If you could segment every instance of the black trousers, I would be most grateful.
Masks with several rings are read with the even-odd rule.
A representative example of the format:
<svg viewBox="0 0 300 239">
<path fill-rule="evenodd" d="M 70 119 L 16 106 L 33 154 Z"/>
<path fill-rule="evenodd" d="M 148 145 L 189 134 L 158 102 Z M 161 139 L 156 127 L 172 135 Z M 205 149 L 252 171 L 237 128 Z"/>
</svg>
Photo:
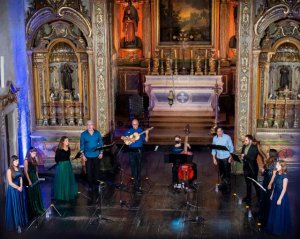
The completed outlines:
<svg viewBox="0 0 300 239">
<path fill-rule="evenodd" d="M 260 200 L 260 189 L 258 185 L 250 179 L 247 177 L 254 178 L 252 179 L 257 180 L 258 172 L 258 170 L 255 170 L 255 172 L 251 172 L 253 171 L 249 168 L 245 169 L 244 167 L 244 176 L 246 184 L 246 197 L 248 201 L 251 201 L 252 195 L 252 184 L 255 187 L 257 199 Z"/>
<path fill-rule="evenodd" d="M 229 158 L 223 159 L 219 159 L 217 158 L 218 165 L 220 178 L 221 180 L 221 188 L 224 188 L 224 190 L 230 190 L 231 186 L 231 164 L 228 162 Z"/>
<path fill-rule="evenodd" d="M 100 183 L 96 181 L 99 180 L 100 170 L 100 160 L 98 157 L 95 157 L 91 158 L 87 158 L 86 164 L 87 176 L 88 183 L 90 188 L 92 189 L 93 187 L 93 185 L 97 185 Z"/>
<path fill-rule="evenodd" d="M 141 178 L 142 160 L 142 150 L 140 149 L 133 149 L 133 150 L 129 152 L 129 159 L 131 171 L 131 176 L 134 180 L 134 190 L 139 190 L 139 189 L 141 186 Z"/>
</svg>

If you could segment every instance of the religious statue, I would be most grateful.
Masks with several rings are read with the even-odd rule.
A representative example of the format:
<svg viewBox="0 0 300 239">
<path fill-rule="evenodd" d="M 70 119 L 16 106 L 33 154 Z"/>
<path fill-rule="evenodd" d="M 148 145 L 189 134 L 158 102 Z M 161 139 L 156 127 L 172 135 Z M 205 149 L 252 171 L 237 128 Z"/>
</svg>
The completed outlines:
<svg viewBox="0 0 300 239">
<path fill-rule="evenodd" d="M 70 65 L 66 63 L 62 66 L 61 72 L 62 76 L 62 85 L 64 90 L 67 90 L 72 91 L 72 79 L 71 75 L 73 72 L 73 71 Z"/>
<path fill-rule="evenodd" d="M 137 32 L 138 27 L 138 23 L 139 19 L 137 9 L 132 5 L 132 1 L 130 0 L 128 2 L 128 6 L 124 8 L 123 27 L 123 31 L 125 34 L 125 46 L 132 45 L 136 46 L 137 44 L 135 33 Z"/>
<path fill-rule="evenodd" d="M 211 52 L 211 57 L 209 59 L 209 75 L 216 75 L 216 71 L 215 60 L 215 52 L 213 49 Z"/>
<path fill-rule="evenodd" d="M 285 66 L 281 68 L 280 71 L 281 77 L 280 75 L 279 89 L 284 90 L 286 87 L 286 85 L 289 89 L 289 71 L 288 67 Z"/>
</svg>

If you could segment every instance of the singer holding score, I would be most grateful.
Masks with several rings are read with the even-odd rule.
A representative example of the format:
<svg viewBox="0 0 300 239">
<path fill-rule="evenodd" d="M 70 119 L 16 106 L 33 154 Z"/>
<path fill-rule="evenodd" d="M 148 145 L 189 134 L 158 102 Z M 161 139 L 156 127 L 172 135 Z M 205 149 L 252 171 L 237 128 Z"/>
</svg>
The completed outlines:
<svg viewBox="0 0 300 239">
<path fill-rule="evenodd" d="M 211 153 L 212 155 L 214 165 L 218 166 L 220 178 L 221 178 L 221 184 L 219 185 L 219 189 L 225 193 L 230 193 L 231 187 L 231 164 L 232 158 L 231 153 L 233 153 L 234 147 L 230 136 L 224 133 L 222 128 L 221 127 L 217 127 L 216 131 L 217 135 L 216 134 L 213 138 L 212 144 L 215 145 L 225 146 L 226 147 L 228 151 L 222 150 L 214 149 L 213 148 Z"/>
<path fill-rule="evenodd" d="M 103 150 L 97 150 L 97 147 L 102 146 L 103 146 L 103 140 L 101 134 L 98 130 L 94 129 L 94 125 L 93 121 L 89 120 L 87 123 L 87 130 L 81 133 L 80 140 L 80 150 L 82 153 L 82 159 L 85 161 L 87 170 L 87 178 L 89 186 L 89 191 L 91 191 L 93 197 L 94 192 L 98 190 L 98 184 L 100 169 L 100 161 L 103 157 Z"/>
<path fill-rule="evenodd" d="M 126 135 L 121 137 L 121 139 L 125 141 L 128 140 L 130 141 L 129 146 L 129 159 L 131 171 L 131 176 L 134 180 L 134 190 L 136 194 L 142 194 L 141 187 L 141 178 L 142 158 L 142 154 L 143 146 L 144 142 L 148 142 L 149 136 L 149 130 L 144 131 L 139 127 L 139 123 L 137 119 L 133 119 L 132 122 L 132 128 L 131 128 L 124 134 Z M 129 137 L 133 135 L 137 135 L 139 137 Z"/>
</svg>

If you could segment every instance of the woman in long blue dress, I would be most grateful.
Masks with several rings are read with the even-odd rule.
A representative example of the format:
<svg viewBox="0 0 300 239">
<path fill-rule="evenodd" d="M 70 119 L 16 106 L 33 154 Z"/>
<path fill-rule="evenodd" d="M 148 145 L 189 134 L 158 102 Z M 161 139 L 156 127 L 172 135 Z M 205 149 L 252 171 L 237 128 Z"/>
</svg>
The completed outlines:
<svg viewBox="0 0 300 239">
<path fill-rule="evenodd" d="M 275 235 L 281 236 L 289 234 L 291 231 L 291 217 L 290 210 L 289 199 L 287 191 L 288 180 L 287 175 L 287 168 L 285 160 L 279 160 L 276 165 L 277 172 L 273 174 L 271 181 L 269 185 L 269 190 L 272 184 L 274 184 L 272 193 L 271 198 L 271 202 L 266 231 Z"/>
<path fill-rule="evenodd" d="M 11 231 L 19 231 L 20 233 L 22 227 L 26 226 L 28 222 L 27 210 L 25 200 L 25 191 L 23 185 L 22 175 L 19 166 L 19 158 L 14 154 L 11 158 L 9 167 L 6 174 L 8 184 L 6 196 L 5 221 L 6 230 Z"/>
<path fill-rule="evenodd" d="M 276 150 L 274 149 L 270 149 L 268 153 L 268 157 L 262 170 L 263 182 L 262 184 L 265 189 L 266 187 L 266 192 L 261 194 L 260 206 L 259 211 L 259 220 L 261 223 L 261 227 L 265 227 L 268 219 L 270 204 L 270 199 L 272 192 L 272 188 L 270 184 L 270 189 L 268 189 L 269 184 L 271 180 L 274 171 L 275 173 L 276 171 L 276 165 L 278 158 L 278 154 Z"/>
<path fill-rule="evenodd" d="M 54 181 L 54 199 L 57 200 L 66 201 L 70 201 L 75 199 L 78 193 L 77 185 L 75 179 L 75 178 L 70 160 L 70 152 L 69 141 L 68 137 L 64 136 L 62 136 L 55 154 L 55 160 L 57 164 Z"/>
<path fill-rule="evenodd" d="M 39 178 L 37 168 L 38 164 L 37 159 L 37 149 L 33 147 L 30 147 L 27 153 L 26 157 L 24 161 L 24 173 L 26 177 L 28 186 L 28 200 L 27 200 L 29 216 L 33 218 L 34 217 L 39 216 L 43 214 L 45 210 L 43 205 L 39 183 L 37 182 Z"/>
</svg>

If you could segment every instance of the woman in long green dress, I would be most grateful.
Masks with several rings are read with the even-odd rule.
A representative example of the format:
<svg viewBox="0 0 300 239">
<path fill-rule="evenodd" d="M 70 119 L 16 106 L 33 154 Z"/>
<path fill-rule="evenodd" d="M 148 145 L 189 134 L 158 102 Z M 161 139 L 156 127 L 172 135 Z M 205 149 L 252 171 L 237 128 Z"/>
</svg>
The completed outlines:
<svg viewBox="0 0 300 239">
<path fill-rule="evenodd" d="M 28 207 L 29 215 L 31 218 L 42 215 L 43 214 L 45 210 L 43 205 L 39 183 L 37 182 L 39 179 L 37 167 L 38 167 L 37 156 L 37 152 L 36 148 L 32 147 L 30 147 L 27 153 L 26 157 L 24 161 L 24 172 L 27 180 L 28 188 L 27 193 L 28 191 Z"/>
<path fill-rule="evenodd" d="M 55 154 L 55 160 L 57 164 L 56 169 L 54 181 L 54 200 L 70 201 L 75 199 L 78 193 L 77 185 L 75 181 L 75 178 L 70 160 L 70 153 L 69 140 L 67 136 L 62 136 Z"/>
</svg>

